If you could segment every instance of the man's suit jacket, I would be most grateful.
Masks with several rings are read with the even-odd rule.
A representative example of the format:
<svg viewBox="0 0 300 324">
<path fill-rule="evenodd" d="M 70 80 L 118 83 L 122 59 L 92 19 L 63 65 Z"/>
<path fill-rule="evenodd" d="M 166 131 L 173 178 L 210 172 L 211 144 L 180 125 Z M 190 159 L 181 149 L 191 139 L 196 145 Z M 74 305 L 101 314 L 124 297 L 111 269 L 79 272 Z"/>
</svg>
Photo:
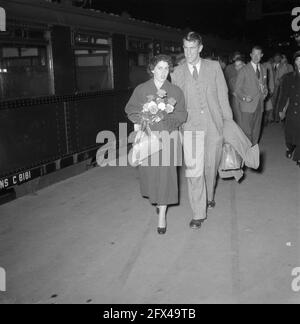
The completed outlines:
<svg viewBox="0 0 300 324">
<path fill-rule="evenodd" d="M 235 93 L 240 103 L 240 108 L 242 112 L 254 113 L 259 106 L 263 104 L 264 96 L 262 87 L 267 91 L 267 73 L 265 67 L 260 63 L 260 72 L 261 76 L 260 80 L 258 79 L 254 69 L 251 62 L 244 67 L 239 71 L 236 82 L 235 89 Z M 248 96 L 251 97 L 252 101 L 248 103 L 248 102 L 242 99 Z"/>
<path fill-rule="evenodd" d="M 293 68 L 290 64 L 280 63 L 277 69 L 275 69 L 275 65 L 274 64 L 272 65 L 274 78 L 275 85 L 278 85 L 280 82 L 283 76 L 288 73 L 293 72 Z"/>
<path fill-rule="evenodd" d="M 200 91 L 200 100 L 199 105 L 201 105 L 208 109 L 215 125 L 220 135 L 222 135 L 223 129 L 223 120 L 228 119 L 232 120 L 233 116 L 228 97 L 228 90 L 224 75 L 220 65 L 218 62 L 209 60 L 201 59 L 201 66 L 199 75 Z M 189 102 L 195 98 L 187 98 L 187 81 L 190 76 L 190 72 L 187 63 L 184 64 L 176 67 L 171 76 L 172 78 L 172 82 L 182 89 L 187 99 L 187 109 L 189 112 Z M 185 128 L 188 129 L 188 121 Z"/>
</svg>

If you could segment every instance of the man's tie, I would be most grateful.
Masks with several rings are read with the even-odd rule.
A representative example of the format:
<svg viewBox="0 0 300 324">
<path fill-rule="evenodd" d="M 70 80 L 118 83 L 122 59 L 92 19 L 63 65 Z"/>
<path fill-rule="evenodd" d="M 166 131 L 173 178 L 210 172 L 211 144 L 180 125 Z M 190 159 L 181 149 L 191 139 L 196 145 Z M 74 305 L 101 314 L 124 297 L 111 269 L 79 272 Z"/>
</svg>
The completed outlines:
<svg viewBox="0 0 300 324">
<path fill-rule="evenodd" d="M 197 67 L 195 66 L 193 66 L 193 70 L 194 68 L 193 72 L 193 76 L 194 80 L 197 80 L 198 78 L 198 74 Z"/>
<path fill-rule="evenodd" d="M 256 74 L 258 79 L 260 79 L 260 75 L 259 64 L 256 64 Z"/>
</svg>

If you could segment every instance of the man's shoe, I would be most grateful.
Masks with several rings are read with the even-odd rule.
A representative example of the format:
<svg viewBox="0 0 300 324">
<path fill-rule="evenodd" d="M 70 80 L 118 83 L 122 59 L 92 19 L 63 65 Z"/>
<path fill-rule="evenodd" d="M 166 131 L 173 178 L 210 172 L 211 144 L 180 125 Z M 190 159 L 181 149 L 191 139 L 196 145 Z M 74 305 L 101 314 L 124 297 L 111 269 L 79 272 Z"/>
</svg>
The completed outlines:
<svg viewBox="0 0 300 324">
<path fill-rule="evenodd" d="M 215 201 L 213 199 L 212 201 L 208 201 L 207 205 L 208 209 L 209 207 L 210 209 L 215 207 L 216 205 Z"/>
<path fill-rule="evenodd" d="M 300 160 L 299 160 L 296 162 L 297 166 L 299 166 L 300 168 Z"/>
<path fill-rule="evenodd" d="M 200 220 L 192 219 L 189 225 L 191 227 L 189 228 L 195 229 L 199 229 L 201 226 L 204 220 L 205 219 L 198 219 Z"/>
<path fill-rule="evenodd" d="M 159 235 L 163 235 L 166 234 L 166 229 L 167 231 L 166 227 L 157 227 L 157 231 Z"/>
</svg>

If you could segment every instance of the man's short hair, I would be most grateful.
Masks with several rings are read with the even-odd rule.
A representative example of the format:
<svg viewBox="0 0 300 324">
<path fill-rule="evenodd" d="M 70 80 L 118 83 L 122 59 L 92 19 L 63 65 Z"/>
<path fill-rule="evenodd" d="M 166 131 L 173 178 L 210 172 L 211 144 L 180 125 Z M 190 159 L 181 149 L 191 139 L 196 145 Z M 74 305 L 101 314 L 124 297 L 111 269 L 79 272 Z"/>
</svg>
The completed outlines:
<svg viewBox="0 0 300 324">
<path fill-rule="evenodd" d="M 202 38 L 200 34 L 196 32 L 190 31 L 192 32 L 189 32 L 184 36 L 183 41 L 196 42 L 198 42 L 200 46 L 201 44 L 202 46 Z"/>
<path fill-rule="evenodd" d="M 295 62 L 297 58 L 300 57 L 300 50 L 296 52 L 295 52 L 293 56 L 294 60 Z"/>
<path fill-rule="evenodd" d="M 260 50 L 262 54 L 263 52 L 263 48 L 261 46 L 257 45 L 256 45 L 252 48 L 251 52 L 253 52 L 255 50 Z"/>
</svg>

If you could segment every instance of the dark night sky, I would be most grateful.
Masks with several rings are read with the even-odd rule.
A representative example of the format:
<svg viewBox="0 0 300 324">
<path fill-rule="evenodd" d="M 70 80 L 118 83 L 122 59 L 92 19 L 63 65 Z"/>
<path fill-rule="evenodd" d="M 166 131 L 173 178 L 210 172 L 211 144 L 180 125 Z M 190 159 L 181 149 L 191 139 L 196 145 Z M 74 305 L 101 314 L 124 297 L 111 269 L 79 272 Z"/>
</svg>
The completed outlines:
<svg viewBox="0 0 300 324">
<path fill-rule="evenodd" d="M 204 33 L 217 33 L 225 35 L 228 33 L 233 33 L 236 29 L 237 24 L 243 21 L 245 9 L 245 0 L 234 0 L 163 0 L 103 0 L 99 1 L 93 0 L 93 6 L 98 9 L 120 14 L 125 11 L 129 13 L 132 17 L 159 23 L 173 27 L 197 29 Z M 227 23 L 230 16 L 230 24 Z"/>
<path fill-rule="evenodd" d="M 92 0 L 92 6 L 96 9 L 108 12 L 119 14 L 126 12 L 135 18 L 174 27 L 194 29 L 204 34 L 215 34 L 225 38 L 245 37 L 249 39 L 254 39 L 263 40 L 268 36 L 272 34 L 279 39 L 287 38 L 291 32 L 291 16 L 287 15 L 276 18 L 268 19 L 268 26 L 265 25 L 266 21 L 254 22 L 246 22 L 246 5 L 248 0 Z M 291 11 L 295 6 L 300 6 L 300 0 L 263 0 L 263 12 Z"/>
</svg>

